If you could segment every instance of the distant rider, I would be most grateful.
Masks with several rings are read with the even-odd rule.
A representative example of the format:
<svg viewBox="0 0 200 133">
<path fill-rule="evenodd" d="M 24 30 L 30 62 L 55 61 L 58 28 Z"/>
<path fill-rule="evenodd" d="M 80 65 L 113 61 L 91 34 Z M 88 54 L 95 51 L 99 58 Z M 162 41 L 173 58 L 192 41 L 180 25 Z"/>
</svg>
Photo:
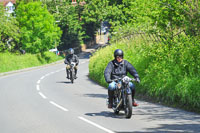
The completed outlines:
<svg viewBox="0 0 200 133">
<path fill-rule="evenodd" d="M 66 69 L 67 77 L 69 80 L 69 71 L 71 62 L 75 62 L 76 64 L 75 68 L 74 66 L 75 70 L 75 78 L 77 78 L 76 74 L 77 76 L 77 70 L 78 68 L 77 67 L 79 63 L 79 61 L 78 56 L 74 54 L 74 49 L 73 48 L 69 48 L 68 53 L 70 54 L 66 55 L 64 63 L 67 64 Z"/>
<path fill-rule="evenodd" d="M 115 79 L 117 79 L 127 75 L 127 71 L 128 72 L 135 78 L 138 83 L 140 82 L 139 76 L 132 64 L 131 64 L 126 60 L 123 59 L 123 57 L 124 55 L 122 50 L 120 49 L 116 49 L 114 52 L 114 57 L 115 59 L 109 62 L 104 72 L 104 76 L 107 83 L 109 83 L 108 89 L 108 93 L 109 101 L 108 108 L 112 108 L 113 100 L 114 91 L 116 88 L 116 82 L 112 81 Z M 132 90 L 132 97 L 133 101 L 132 105 L 134 106 L 138 106 L 134 99 L 135 91 L 135 87 L 133 83 L 131 82 L 129 82 L 130 89 Z"/>
</svg>

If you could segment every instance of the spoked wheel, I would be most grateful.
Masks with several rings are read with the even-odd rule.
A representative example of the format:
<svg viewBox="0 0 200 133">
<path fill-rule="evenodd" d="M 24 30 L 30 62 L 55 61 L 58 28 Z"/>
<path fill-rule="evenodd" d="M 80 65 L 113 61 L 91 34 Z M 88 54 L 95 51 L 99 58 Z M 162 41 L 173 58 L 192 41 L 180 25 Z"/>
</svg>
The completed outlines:
<svg viewBox="0 0 200 133">
<path fill-rule="evenodd" d="M 125 110 L 125 114 L 126 118 L 131 118 L 132 114 L 132 96 L 131 95 L 127 95 L 126 103 Z"/>
</svg>

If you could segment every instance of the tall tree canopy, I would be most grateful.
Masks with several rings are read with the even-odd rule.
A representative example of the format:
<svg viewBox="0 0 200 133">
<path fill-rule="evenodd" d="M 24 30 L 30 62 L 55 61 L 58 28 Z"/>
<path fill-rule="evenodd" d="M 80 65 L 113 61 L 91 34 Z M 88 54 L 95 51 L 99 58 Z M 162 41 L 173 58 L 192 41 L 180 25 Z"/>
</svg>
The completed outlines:
<svg viewBox="0 0 200 133">
<path fill-rule="evenodd" d="M 36 53 L 43 52 L 51 48 L 55 47 L 59 42 L 61 34 L 61 30 L 60 29 L 56 24 L 56 22 L 54 18 L 48 11 L 45 5 L 43 7 L 41 2 L 30 2 L 26 4 L 22 3 L 21 1 L 17 8 L 16 13 L 17 19 L 20 25 L 21 39 L 22 48 L 31 53 Z"/>
<path fill-rule="evenodd" d="M 3 5 L 0 4 L 0 52 L 2 51 L 9 50 L 13 50 L 17 47 L 19 46 L 17 45 L 19 41 L 19 31 L 18 24 L 15 18 L 10 15 L 9 17 L 7 13 L 6 13 L 4 8 Z"/>
</svg>

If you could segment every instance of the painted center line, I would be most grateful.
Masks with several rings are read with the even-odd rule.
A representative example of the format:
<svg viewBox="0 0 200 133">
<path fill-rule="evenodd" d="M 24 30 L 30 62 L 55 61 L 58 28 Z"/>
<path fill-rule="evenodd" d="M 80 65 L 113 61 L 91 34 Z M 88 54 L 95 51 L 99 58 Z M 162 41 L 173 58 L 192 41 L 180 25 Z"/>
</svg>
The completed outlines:
<svg viewBox="0 0 200 133">
<path fill-rule="evenodd" d="M 44 99 L 48 99 L 47 98 L 43 93 L 39 92 L 38 92 L 40 96 Z"/>
<path fill-rule="evenodd" d="M 80 119 L 98 128 L 105 131 L 105 132 L 110 133 L 116 133 L 112 131 L 101 126 L 93 122 L 82 117 L 77 117 Z"/>
<path fill-rule="evenodd" d="M 37 84 L 40 84 L 40 80 L 39 81 L 38 79 Z"/>
<path fill-rule="evenodd" d="M 40 90 L 39 85 L 36 86 L 36 87 L 38 91 Z"/>
<path fill-rule="evenodd" d="M 50 103 L 62 110 L 64 111 L 68 111 L 69 110 L 59 105 L 52 101 L 50 101 Z"/>
</svg>

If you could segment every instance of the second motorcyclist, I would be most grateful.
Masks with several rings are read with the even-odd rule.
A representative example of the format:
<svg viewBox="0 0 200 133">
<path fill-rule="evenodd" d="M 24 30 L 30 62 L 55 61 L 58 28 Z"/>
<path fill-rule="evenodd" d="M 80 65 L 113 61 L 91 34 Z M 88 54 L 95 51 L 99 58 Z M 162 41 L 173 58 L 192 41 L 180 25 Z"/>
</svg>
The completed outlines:
<svg viewBox="0 0 200 133">
<path fill-rule="evenodd" d="M 74 49 L 73 48 L 69 48 L 68 53 L 70 53 L 66 55 L 64 63 L 67 64 L 66 69 L 67 77 L 69 80 L 69 71 L 71 62 L 75 62 L 76 63 L 75 70 L 75 78 L 77 78 L 77 68 L 78 70 L 77 65 L 78 67 L 79 61 L 78 56 L 74 54 Z"/>
</svg>

